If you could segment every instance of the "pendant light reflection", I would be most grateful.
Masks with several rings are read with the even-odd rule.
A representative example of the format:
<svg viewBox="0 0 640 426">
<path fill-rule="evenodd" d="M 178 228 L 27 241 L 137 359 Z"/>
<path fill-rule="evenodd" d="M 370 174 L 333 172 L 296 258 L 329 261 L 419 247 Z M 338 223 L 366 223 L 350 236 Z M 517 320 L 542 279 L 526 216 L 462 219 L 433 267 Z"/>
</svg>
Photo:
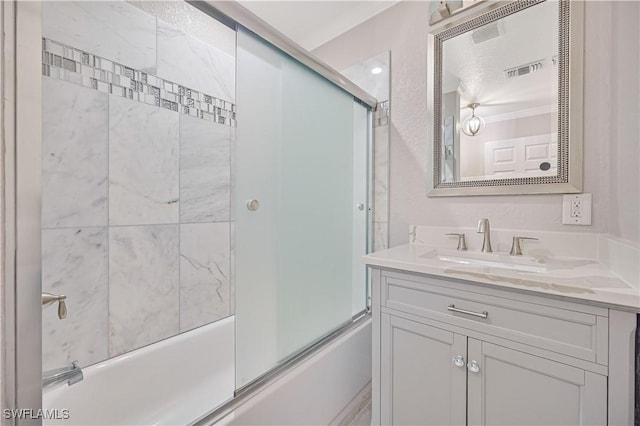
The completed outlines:
<svg viewBox="0 0 640 426">
<path fill-rule="evenodd" d="M 475 115 L 475 110 L 480 104 L 476 103 L 468 104 L 468 108 L 472 109 L 472 115 L 463 121 L 462 125 L 462 129 L 463 133 L 469 136 L 476 136 L 485 126 L 485 122 L 482 118 Z"/>
</svg>

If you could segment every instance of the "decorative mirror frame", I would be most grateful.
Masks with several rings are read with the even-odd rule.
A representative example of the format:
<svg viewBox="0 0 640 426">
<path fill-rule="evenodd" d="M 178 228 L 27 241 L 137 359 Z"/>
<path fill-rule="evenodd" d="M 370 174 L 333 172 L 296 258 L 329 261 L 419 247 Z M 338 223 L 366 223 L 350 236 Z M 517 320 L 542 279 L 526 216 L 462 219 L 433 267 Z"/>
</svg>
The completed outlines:
<svg viewBox="0 0 640 426">
<path fill-rule="evenodd" d="M 442 148 L 442 106 L 441 101 L 442 79 L 442 60 L 443 42 L 454 37 L 523 10 L 548 0 L 517 0 L 508 2 L 495 2 L 474 17 L 467 16 L 464 20 L 437 32 L 428 35 L 427 80 L 428 85 L 427 98 L 427 112 L 429 120 L 428 133 L 427 196 L 450 196 L 566 193 L 582 193 L 583 103 L 584 6 L 582 1 L 558 0 L 559 23 L 558 110 L 558 173 L 554 176 L 543 176 L 448 182 L 442 182 L 441 166 Z"/>
</svg>

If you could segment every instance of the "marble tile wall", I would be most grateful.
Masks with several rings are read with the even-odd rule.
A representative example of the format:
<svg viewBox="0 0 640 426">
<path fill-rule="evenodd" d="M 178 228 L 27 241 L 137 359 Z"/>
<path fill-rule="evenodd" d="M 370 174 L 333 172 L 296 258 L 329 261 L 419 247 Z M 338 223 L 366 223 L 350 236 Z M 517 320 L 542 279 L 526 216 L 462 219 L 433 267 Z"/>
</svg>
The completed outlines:
<svg viewBox="0 0 640 426">
<path fill-rule="evenodd" d="M 197 222 L 218 222 L 230 220 L 230 187 L 231 177 L 230 170 L 231 128 L 224 126 L 213 126 L 208 122 L 185 116 L 180 116 L 180 138 L 181 142 L 180 157 L 180 222 L 184 223 Z"/>
<path fill-rule="evenodd" d="M 227 221 L 219 223 L 187 224 L 180 225 L 180 280 L 182 284 L 180 288 L 180 331 L 185 331 L 198 326 L 205 322 L 211 322 L 224 318 L 230 314 L 230 251 L 230 225 Z"/>
<path fill-rule="evenodd" d="M 156 18 L 124 2 L 118 1 L 53 1 L 42 3 L 42 28 L 43 36 L 58 42 L 81 49 L 140 70 L 154 74 L 157 69 L 156 26 Z"/>
<path fill-rule="evenodd" d="M 135 225 L 177 223 L 179 216 L 179 115 L 174 112 L 156 107 L 133 102 L 125 98 L 111 97 L 109 101 L 109 225 Z"/>
<path fill-rule="evenodd" d="M 76 359 L 87 365 L 108 358 L 108 341 L 109 282 L 108 273 L 108 227 L 72 227 L 68 228 L 42 230 L 42 272 L 43 290 L 55 294 L 65 294 L 67 298 L 68 317 L 64 320 L 57 319 L 57 309 L 53 306 L 43 311 L 43 369 L 47 370 L 70 364 Z"/>
<path fill-rule="evenodd" d="M 115 356 L 131 350 L 177 334 L 179 330 L 179 246 L 180 242 L 179 224 L 112 227 L 109 232 L 109 356 Z"/>
<path fill-rule="evenodd" d="M 47 178 L 43 180 L 43 207 L 42 224 L 43 228 L 56 228 L 74 226 L 107 226 L 108 164 L 108 95 L 61 81 L 43 79 L 42 85 L 43 95 L 43 153 L 42 172 Z"/>
<path fill-rule="evenodd" d="M 388 248 L 389 205 L 389 131 L 390 127 L 388 123 L 374 127 L 374 218 L 374 226 L 373 251 L 378 251 Z"/>
<path fill-rule="evenodd" d="M 185 33 L 127 2 L 43 2 L 43 37 L 68 47 L 58 57 L 43 55 L 43 207 L 42 211 L 43 291 L 67 295 L 68 317 L 59 321 L 54 307 L 43 310 L 43 361 L 45 370 L 65 366 L 77 359 L 83 367 L 231 315 L 232 311 L 231 236 L 233 224 L 230 210 L 232 145 L 235 122 L 203 119 L 188 109 L 171 109 L 147 100 L 145 88 L 137 97 L 124 96 L 109 86 L 95 86 L 64 61 L 65 54 L 78 61 L 72 66 L 82 71 L 84 51 L 104 59 L 100 65 L 120 64 L 148 75 L 149 81 L 171 80 L 186 96 L 177 101 L 187 106 L 193 88 L 221 99 L 230 112 L 235 111 L 235 54 L 228 42 L 236 34 L 225 26 L 214 25 L 225 45 L 218 49 L 215 36 L 205 40 Z M 178 11 L 187 15 L 202 13 L 185 4 Z M 162 11 L 162 2 L 153 2 L 155 10 Z M 108 84 L 109 77 L 98 81 Z"/>
<path fill-rule="evenodd" d="M 194 37 L 180 31 L 174 27 L 159 20 L 157 29 L 158 57 L 158 77 L 174 81 L 179 81 L 183 84 L 192 88 L 222 99 L 228 100 L 235 104 L 235 58 L 217 48 Z"/>
</svg>

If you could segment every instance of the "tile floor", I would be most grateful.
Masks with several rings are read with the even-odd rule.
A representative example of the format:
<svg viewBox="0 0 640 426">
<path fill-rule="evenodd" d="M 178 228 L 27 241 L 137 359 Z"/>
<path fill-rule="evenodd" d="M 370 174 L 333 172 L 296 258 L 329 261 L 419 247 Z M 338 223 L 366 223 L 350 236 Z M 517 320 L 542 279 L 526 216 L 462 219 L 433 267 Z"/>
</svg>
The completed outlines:
<svg viewBox="0 0 640 426">
<path fill-rule="evenodd" d="M 353 420 L 349 425 L 352 426 L 371 426 L 371 403 L 369 400 L 369 403 L 363 407 Z"/>
</svg>

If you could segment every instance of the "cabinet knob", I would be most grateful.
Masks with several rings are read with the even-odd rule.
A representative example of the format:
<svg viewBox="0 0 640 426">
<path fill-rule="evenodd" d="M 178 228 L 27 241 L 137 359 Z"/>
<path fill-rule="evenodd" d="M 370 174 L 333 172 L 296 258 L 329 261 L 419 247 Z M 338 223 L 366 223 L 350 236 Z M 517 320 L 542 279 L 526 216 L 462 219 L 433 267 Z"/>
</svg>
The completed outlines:
<svg viewBox="0 0 640 426">
<path fill-rule="evenodd" d="M 467 367 L 469 371 L 473 373 L 477 373 L 480 371 L 480 367 L 477 361 L 475 360 L 473 360 L 467 364 Z"/>
<path fill-rule="evenodd" d="M 456 367 L 460 367 L 460 368 L 464 367 L 465 363 L 464 358 L 462 355 L 459 355 L 453 358 L 453 362 Z"/>
</svg>

